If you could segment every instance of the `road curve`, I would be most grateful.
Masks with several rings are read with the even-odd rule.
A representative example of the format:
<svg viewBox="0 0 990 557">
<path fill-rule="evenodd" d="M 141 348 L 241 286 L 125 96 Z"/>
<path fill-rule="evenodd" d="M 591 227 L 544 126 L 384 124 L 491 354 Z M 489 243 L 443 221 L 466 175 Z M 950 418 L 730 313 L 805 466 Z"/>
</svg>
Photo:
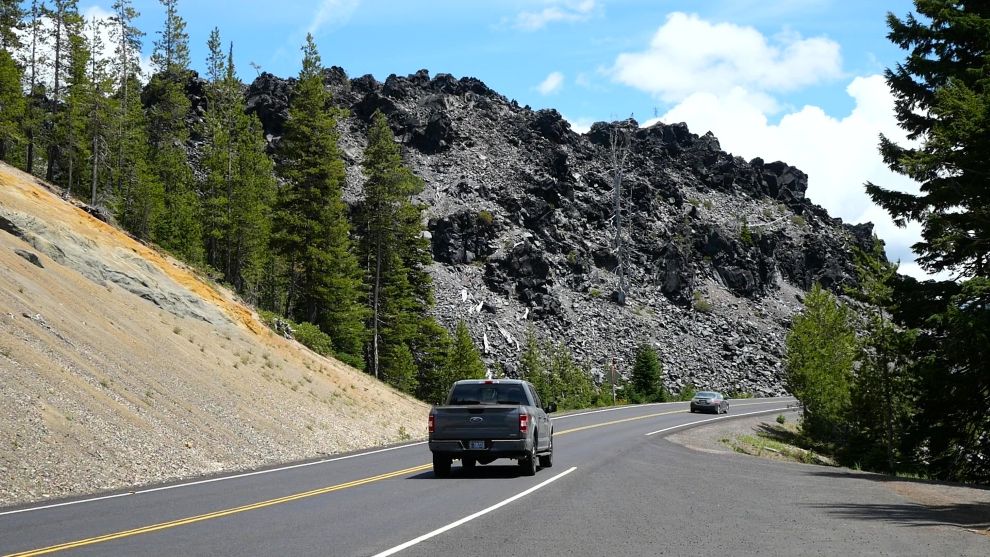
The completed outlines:
<svg viewBox="0 0 990 557">
<path fill-rule="evenodd" d="M 555 465 L 530 477 L 519 476 L 513 461 L 499 461 L 467 473 L 455 463 L 450 479 L 434 479 L 425 443 L 414 443 L 273 469 L 74 501 L 0 510 L 0 554 L 5 555 L 383 555 L 638 555 L 725 554 L 988 555 L 990 539 L 954 529 L 914 527 L 916 522 L 892 519 L 898 506 L 911 506 L 871 481 L 834 473 L 833 469 L 762 461 L 739 455 L 709 455 L 666 442 L 664 435 L 714 419 L 728 419 L 748 413 L 785 411 L 793 398 L 733 400 L 729 416 L 689 414 L 685 403 L 640 405 L 555 416 Z"/>
</svg>

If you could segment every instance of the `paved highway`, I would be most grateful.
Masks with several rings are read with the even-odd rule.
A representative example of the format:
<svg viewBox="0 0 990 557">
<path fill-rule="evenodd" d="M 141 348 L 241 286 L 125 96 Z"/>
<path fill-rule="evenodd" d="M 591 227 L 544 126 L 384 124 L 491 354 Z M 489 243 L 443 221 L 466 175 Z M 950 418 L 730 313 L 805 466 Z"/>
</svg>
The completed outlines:
<svg viewBox="0 0 990 557">
<path fill-rule="evenodd" d="M 668 442 L 663 436 L 700 423 L 755 413 L 785 412 L 792 398 L 735 400 L 728 416 L 689 414 L 685 403 L 643 405 L 555 416 L 555 465 L 528 478 L 518 475 L 514 461 L 498 461 L 468 473 L 455 464 L 449 479 L 434 479 L 426 443 L 414 443 L 256 472 L 54 504 L 0 510 L 0 554 L 24 556 L 62 553 L 72 555 L 317 555 L 321 556 L 448 555 L 775 555 L 990 555 L 990 539 L 952 528 L 925 527 L 924 513 L 871 480 L 821 467 L 769 462 L 740 455 L 700 453 Z"/>
</svg>

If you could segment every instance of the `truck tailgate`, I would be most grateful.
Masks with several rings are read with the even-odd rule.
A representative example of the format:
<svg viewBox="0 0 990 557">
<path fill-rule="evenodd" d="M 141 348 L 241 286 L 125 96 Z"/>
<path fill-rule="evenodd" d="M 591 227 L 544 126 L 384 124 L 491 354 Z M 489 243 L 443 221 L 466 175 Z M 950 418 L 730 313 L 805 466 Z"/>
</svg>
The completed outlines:
<svg viewBox="0 0 990 557">
<path fill-rule="evenodd" d="M 471 405 L 469 406 L 447 406 L 440 409 L 435 413 L 436 426 L 433 438 L 437 440 L 450 439 L 464 440 L 469 439 L 505 439 L 520 438 L 519 425 L 519 407 L 514 405 Z"/>
</svg>

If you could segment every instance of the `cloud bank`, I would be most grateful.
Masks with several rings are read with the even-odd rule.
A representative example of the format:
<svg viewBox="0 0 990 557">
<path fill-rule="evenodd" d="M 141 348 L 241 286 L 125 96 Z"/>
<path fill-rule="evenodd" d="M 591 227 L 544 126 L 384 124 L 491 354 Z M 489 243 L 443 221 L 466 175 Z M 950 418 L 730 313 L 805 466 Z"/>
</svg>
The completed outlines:
<svg viewBox="0 0 990 557">
<path fill-rule="evenodd" d="M 702 20 L 698 16 L 676 13 L 669 15 L 644 51 L 619 54 L 609 72 L 613 80 L 647 92 L 673 106 L 664 114 L 643 124 L 686 122 L 696 135 L 711 131 L 718 137 L 723 149 L 747 159 L 782 160 L 801 169 L 809 175 L 808 198 L 848 222 L 874 222 L 877 234 L 886 242 L 888 258 L 902 261 L 901 272 L 928 278 L 916 264 L 910 246 L 920 239 L 920 225 L 897 228 L 884 210 L 871 203 L 862 185 L 867 181 L 902 191 L 918 192 L 918 184 L 887 169 L 877 149 L 880 133 L 902 144 L 909 143 L 894 117 L 894 98 L 881 75 L 851 77 L 845 89 L 855 106 L 847 115 L 829 115 L 820 107 L 809 105 L 784 111 L 778 96 L 843 76 L 839 44 L 822 37 L 805 39 L 791 32 L 768 37 L 753 28 Z"/>
</svg>

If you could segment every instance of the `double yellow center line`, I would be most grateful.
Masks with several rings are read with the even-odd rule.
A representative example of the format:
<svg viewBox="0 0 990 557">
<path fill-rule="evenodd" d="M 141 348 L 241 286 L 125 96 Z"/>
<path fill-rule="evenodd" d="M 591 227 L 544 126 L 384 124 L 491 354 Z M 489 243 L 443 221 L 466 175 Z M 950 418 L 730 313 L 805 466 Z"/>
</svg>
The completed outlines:
<svg viewBox="0 0 990 557">
<path fill-rule="evenodd" d="M 424 464 L 419 466 L 340 484 L 238 507 L 161 523 L 133 529 L 51 546 L 39 549 L 11 554 L 5 557 L 25 557 L 43 555 L 75 548 L 111 541 L 117 539 L 153 532 L 227 516 L 290 502 L 362 485 L 426 470 L 431 468 L 432 464 Z"/>
<path fill-rule="evenodd" d="M 242 506 L 127 530 L 17 553 L 11 554 L 4 557 L 32 557 L 110 541 L 205 521 L 312 497 L 427 470 L 431 468 L 433 464 L 426 464 L 375 476 L 299 493 Z M 554 433 L 555 437 L 586 430 L 684 412 L 683 408 L 681 409 L 655 413 L 577 427 Z"/>
</svg>

